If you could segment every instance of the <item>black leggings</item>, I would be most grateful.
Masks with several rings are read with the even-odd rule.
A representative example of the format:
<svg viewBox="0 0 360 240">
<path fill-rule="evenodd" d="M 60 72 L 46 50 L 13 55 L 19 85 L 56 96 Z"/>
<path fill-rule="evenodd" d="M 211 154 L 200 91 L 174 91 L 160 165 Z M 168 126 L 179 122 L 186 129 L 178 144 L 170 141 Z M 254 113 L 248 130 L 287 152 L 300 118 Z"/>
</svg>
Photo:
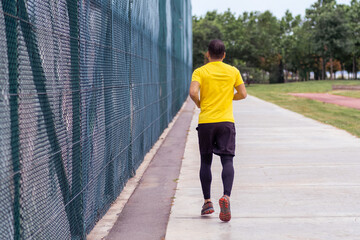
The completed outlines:
<svg viewBox="0 0 360 240">
<path fill-rule="evenodd" d="M 200 180 L 201 182 L 204 199 L 210 199 L 210 193 L 212 177 L 211 168 L 211 167 L 213 155 L 212 153 L 210 154 L 201 154 Z M 222 155 L 221 157 L 220 155 L 222 166 L 223 166 L 222 175 L 224 194 L 230 196 L 232 188 L 234 176 L 233 160 L 233 156 L 231 155 Z"/>
</svg>

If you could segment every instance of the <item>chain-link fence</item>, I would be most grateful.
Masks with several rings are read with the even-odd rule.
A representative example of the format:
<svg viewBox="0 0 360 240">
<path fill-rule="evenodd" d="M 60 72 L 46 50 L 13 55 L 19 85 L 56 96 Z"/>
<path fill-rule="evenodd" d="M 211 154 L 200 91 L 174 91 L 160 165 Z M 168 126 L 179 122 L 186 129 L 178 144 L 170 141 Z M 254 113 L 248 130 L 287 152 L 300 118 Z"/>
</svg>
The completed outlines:
<svg viewBox="0 0 360 240">
<path fill-rule="evenodd" d="M 83 239 L 120 193 L 128 179 L 132 176 L 144 157 L 182 105 L 186 98 L 192 70 L 191 0 L 5 0 L 0 2 L 0 197 L 0 239 Z"/>
</svg>

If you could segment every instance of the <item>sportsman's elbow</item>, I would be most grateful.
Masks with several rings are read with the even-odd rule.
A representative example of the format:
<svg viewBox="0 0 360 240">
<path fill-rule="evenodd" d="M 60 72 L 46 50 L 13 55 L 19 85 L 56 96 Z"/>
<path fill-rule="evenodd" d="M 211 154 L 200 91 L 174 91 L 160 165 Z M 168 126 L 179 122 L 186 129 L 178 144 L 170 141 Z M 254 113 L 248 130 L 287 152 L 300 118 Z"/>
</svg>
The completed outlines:
<svg viewBox="0 0 360 240">
<path fill-rule="evenodd" d="M 247 92 L 245 87 L 243 84 L 236 87 L 236 93 L 234 95 L 234 100 L 242 100 L 246 98 L 247 96 Z"/>
<path fill-rule="evenodd" d="M 189 90 L 189 94 L 191 98 L 198 98 L 200 84 L 197 82 L 193 82 L 195 81 L 191 82 Z"/>
<path fill-rule="evenodd" d="M 242 92 L 242 99 L 246 99 L 247 97 L 247 93 L 246 90 L 243 94 Z"/>
<path fill-rule="evenodd" d="M 242 100 L 246 98 L 247 96 L 246 92 L 245 94 L 239 93 L 235 93 L 234 96 L 233 100 L 236 101 Z"/>
<path fill-rule="evenodd" d="M 191 98 L 195 98 L 198 97 L 198 91 L 193 90 L 195 89 L 190 88 L 189 91 L 189 95 Z"/>
<path fill-rule="evenodd" d="M 247 96 L 247 92 L 244 84 L 242 84 L 241 86 L 240 84 L 240 89 L 237 89 L 240 91 L 238 91 L 241 96 L 241 99 L 245 99 Z"/>
</svg>

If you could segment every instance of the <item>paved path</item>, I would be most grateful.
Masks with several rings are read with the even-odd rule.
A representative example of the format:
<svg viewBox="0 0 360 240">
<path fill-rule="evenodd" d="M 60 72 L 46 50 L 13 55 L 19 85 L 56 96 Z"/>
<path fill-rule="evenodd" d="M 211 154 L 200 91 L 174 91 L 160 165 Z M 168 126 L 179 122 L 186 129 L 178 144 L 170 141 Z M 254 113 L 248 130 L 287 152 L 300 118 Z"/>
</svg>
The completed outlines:
<svg viewBox="0 0 360 240">
<path fill-rule="evenodd" d="M 334 95 L 326 93 L 291 93 L 291 95 L 299 97 L 307 98 L 323 102 L 328 103 L 334 104 L 347 107 L 358 109 L 360 110 L 360 98 L 354 98 L 336 95 Z"/>
<path fill-rule="evenodd" d="M 197 111 L 191 124 L 175 198 L 167 229 L 166 240 L 182 240 L 186 239 L 209 240 L 213 239 L 242 240 L 356 240 L 360 239 L 360 140 L 346 132 L 304 117 L 253 97 L 248 97 L 245 101 L 234 103 L 237 132 L 237 155 L 235 159 L 235 179 L 231 201 L 232 211 L 232 220 L 228 223 L 223 223 L 218 219 L 219 207 L 215 205 L 215 214 L 209 217 L 201 217 L 202 195 L 198 177 L 199 165 L 199 157 L 196 131 Z M 222 194 L 219 158 L 215 156 L 213 166 L 213 176 L 212 195 L 215 203 Z"/>
</svg>

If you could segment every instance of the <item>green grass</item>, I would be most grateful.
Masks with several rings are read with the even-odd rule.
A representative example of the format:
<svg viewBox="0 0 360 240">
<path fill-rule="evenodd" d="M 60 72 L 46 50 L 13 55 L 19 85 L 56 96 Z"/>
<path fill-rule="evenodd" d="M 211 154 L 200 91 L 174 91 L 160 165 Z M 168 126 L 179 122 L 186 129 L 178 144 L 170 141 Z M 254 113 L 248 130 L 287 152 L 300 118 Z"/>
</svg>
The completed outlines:
<svg viewBox="0 0 360 240">
<path fill-rule="evenodd" d="M 332 91 L 332 85 L 360 85 L 360 81 L 345 81 L 313 81 L 281 84 L 265 85 L 250 85 L 247 89 L 249 94 L 273 103 L 290 110 L 296 112 L 324 123 L 332 125 L 338 128 L 343 129 L 360 138 L 360 110 L 328 104 L 313 100 L 295 97 L 288 94 L 289 93 L 324 93 Z"/>
<path fill-rule="evenodd" d="M 342 90 L 340 91 L 334 91 L 328 92 L 331 94 L 345 96 L 347 97 L 360 98 L 360 91 L 346 91 Z"/>
</svg>

